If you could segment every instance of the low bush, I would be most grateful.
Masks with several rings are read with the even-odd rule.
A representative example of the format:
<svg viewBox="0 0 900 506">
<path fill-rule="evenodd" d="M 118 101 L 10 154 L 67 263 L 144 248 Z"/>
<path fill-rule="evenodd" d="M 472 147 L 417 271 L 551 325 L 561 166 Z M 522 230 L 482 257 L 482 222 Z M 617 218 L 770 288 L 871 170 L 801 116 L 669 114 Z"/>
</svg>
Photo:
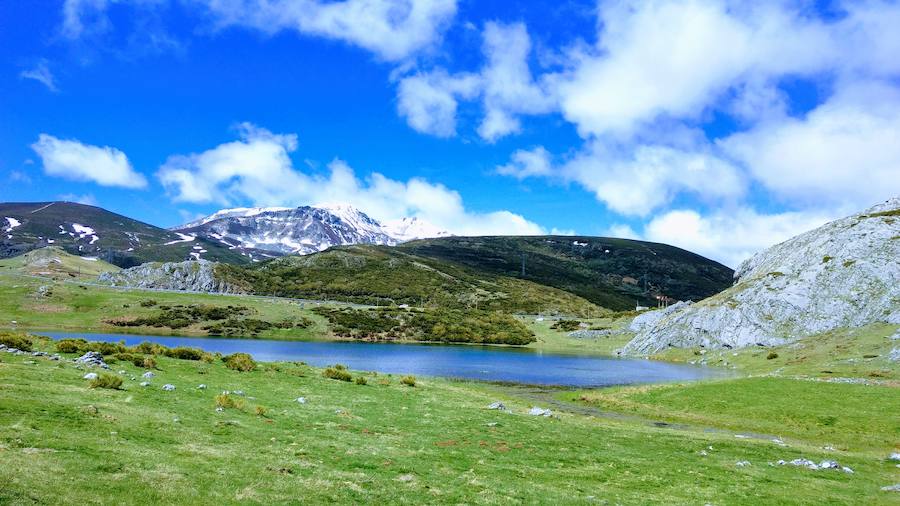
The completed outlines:
<svg viewBox="0 0 900 506">
<path fill-rule="evenodd" d="M 3 344 L 11 348 L 15 348 L 24 351 L 32 351 L 33 341 L 22 334 L 7 332 L 0 332 L 0 344 Z"/>
<path fill-rule="evenodd" d="M 255 414 L 258 416 L 265 417 L 267 412 L 266 408 L 262 406 L 256 406 L 255 409 Z"/>
<path fill-rule="evenodd" d="M 195 360 L 195 361 L 203 359 L 205 354 L 202 350 L 196 348 L 186 347 L 175 347 L 177 348 L 166 349 L 163 355 L 173 358 L 185 360 Z"/>
<path fill-rule="evenodd" d="M 227 394 L 222 394 L 216 395 L 215 400 L 215 405 L 220 408 L 227 409 L 243 409 L 244 403 L 242 399 L 237 399 Z"/>
<path fill-rule="evenodd" d="M 102 373 L 96 378 L 92 380 L 91 379 L 90 388 L 97 388 L 114 389 L 116 390 L 121 389 L 123 383 L 123 379 L 117 375 Z"/>
<path fill-rule="evenodd" d="M 152 307 L 157 305 L 157 301 L 153 299 L 147 299 L 140 301 L 140 306 L 143 307 Z"/>
<path fill-rule="evenodd" d="M 770 351 L 767 355 L 765 359 L 770 360 L 778 358 L 778 353 L 774 351 Z"/>
<path fill-rule="evenodd" d="M 330 367 L 326 368 L 323 372 L 323 376 L 327 378 L 332 379 L 348 382 L 352 381 L 352 375 L 339 365 L 338 366 Z"/>
<path fill-rule="evenodd" d="M 415 376 L 411 375 L 406 375 L 408 376 L 404 376 L 400 379 L 400 383 L 407 386 L 411 387 L 415 387 L 416 385 L 416 380 Z"/>
<path fill-rule="evenodd" d="M 367 380 L 366 378 L 362 376 L 359 376 L 355 378 L 355 383 L 358 385 L 365 385 L 367 384 Z"/>
<path fill-rule="evenodd" d="M 244 372 L 248 372 L 252 371 L 256 368 L 256 364 L 251 355 L 244 353 L 236 353 L 223 357 L 222 360 L 228 369 Z"/>
<path fill-rule="evenodd" d="M 156 369 L 158 366 L 157 362 L 154 357 L 150 356 L 144 357 L 136 357 L 134 361 L 134 365 L 141 368 L 150 369 Z"/>
<path fill-rule="evenodd" d="M 581 325 L 581 322 L 577 320 L 570 320 L 562 319 L 553 324 L 551 327 L 553 329 L 565 332 L 569 332 L 574 331 L 579 329 Z"/>
</svg>

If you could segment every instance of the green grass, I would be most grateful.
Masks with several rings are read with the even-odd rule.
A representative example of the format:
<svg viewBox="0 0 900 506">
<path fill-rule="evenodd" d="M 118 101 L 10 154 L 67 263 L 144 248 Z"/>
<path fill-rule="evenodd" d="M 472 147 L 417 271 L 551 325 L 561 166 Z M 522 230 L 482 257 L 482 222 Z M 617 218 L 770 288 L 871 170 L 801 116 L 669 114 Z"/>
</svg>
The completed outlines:
<svg viewBox="0 0 900 506">
<path fill-rule="evenodd" d="M 550 328 L 555 324 L 555 320 L 549 319 L 539 321 L 534 317 L 518 317 L 536 336 L 536 341 L 526 347 L 553 353 L 580 353 L 602 355 L 612 355 L 629 341 L 634 335 L 622 331 L 631 321 L 630 317 L 617 317 L 585 319 L 581 320 L 593 327 L 603 327 L 611 329 L 613 333 L 607 336 L 592 338 L 578 338 L 570 337 L 568 332 Z"/>
<path fill-rule="evenodd" d="M 878 489 L 896 482 L 897 469 L 883 458 L 897 445 L 895 388 L 830 385 L 783 379 L 773 386 L 751 380 L 644 389 L 621 397 L 638 405 L 653 405 L 670 412 L 709 411 L 700 422 L 727 432 L 707 432 L 703 426 L 678 430 L 656 427 L 643 420 L 617 419 L 561 413 L 555 418 L 525 416 L 530 403 L 497 386 L 418 377 L 415 389 L 400 384 L 399 377 L 360 373 L 369 379 L 367 386 L 324 378 L 319 370 L 298 363 L 264 364 L 252 372 L 231 371 L 218 361 L 208 364 L 162 357 L 151 387 L 138 387 L 141 370 L 126 362 L 112 365 L 127 372 L 123 390 L 92 389 L 72 363 L 0 353 L 0 503 L 232 504 L 243 503 L 436 503 L 649 504 L 896 504 L 896 496 Z M 839 413 L 829 432 L 799 425 L 788 448 L 764 440 L 736 439 L 731 431 L 766 428 L 783 422 L 782 409 L 794 409 L 799 417 Z M 799 458 L 834 459 L 854 469 L 854 474 L 767 465 L 775 460 Z M 498 399 L 512 409 L 511 414 L 484 409 Z M 853 416 L 858 429 L 844 436 L 844 416 Z M 842 439 L 848 448 L 835 451 L 821 449 Z M 247 392 L 245 397 L 220 395 L 223 390 Z M 166 382 L 176 385 L 174 393 L 160 390 Z M 854 415 L 841 415 L 843 405 L 858 412 Z M 735 467 L 741 459 L 752 463 L 749 467 Z M 791 399 L 808 399 L 792 408 Z M 831 388 L 816 394 L 812 386 Z"/>
<path fill-rule="evenodd" d="M 880 455 L 900 442 L 900 391 L 895 387 L 830 383 L 771 377 L 756 377 L 688 384 L 619 388 L 567 395 L 607 410 L 630 413 L 671 422 L 723 428 L 735 431 L 746 431 L 780 437 L 788 441 L 818 441 L 842 451 L 870 453 L 874 456 Z"/>
<path fill-rule="evenodd" d="M 709 365 L 730 367 L 745 373 L 820 378 L 863 378 L 873 381 L 882 381 L 900 385 L 900 366 L 887 360 L 890 350 L 900 344 L 890 338 L 900 327 L 888 324 L 878 323 L 852 329 L 845 328 L 805 337 L 795 342 L 771 348 L 753 347 L 737 350 L 710 350 L 700 356 L 700 349 L 671 349 L 652 358 L 681 362 L 698 362 L 702 360 Z M 778 357 L 773 359 L 766 358 L 774 351 Z"/>
<path fill-rule="evenodd" d="M 299 322 L 305 317 L 313 322 L 306 328 L 272 328 L 259 331 L 257 337 L 272 339 L 294 340 L 327 338 L 328 334 L 325 320 L 311 311 L 312 304 L 301 305 L 291 301 L 249 297 L 125 290 L 31 278 L 5 272 L 0 268 L 0 325 L 7 326 L 9 321 L 16 321 L 18 328 L 41 330 L 55 330 L 71 332 L 120 333 L 162 335 L 207 336 L 208 332 L 203 327 L 216 323 L 208 321 L 194 322 L 187 326 L 176 330 L 162 327 L 141 326 L 127 327 L 117 326 L 107 322 L 115 319 L 156 318 L 160 313 L 159 306 L 200 305 L 227 308 L 227 306 L 246 306 L 250 312 L 245 317 L 275 323 L 287 320 Z M 141 302 L 151 299 L 158 301 L 156 306 L 142 307 Z M 39 289 L 42 285 L 50 288 L 48 296 L 41 295 Z"/>
</svg>

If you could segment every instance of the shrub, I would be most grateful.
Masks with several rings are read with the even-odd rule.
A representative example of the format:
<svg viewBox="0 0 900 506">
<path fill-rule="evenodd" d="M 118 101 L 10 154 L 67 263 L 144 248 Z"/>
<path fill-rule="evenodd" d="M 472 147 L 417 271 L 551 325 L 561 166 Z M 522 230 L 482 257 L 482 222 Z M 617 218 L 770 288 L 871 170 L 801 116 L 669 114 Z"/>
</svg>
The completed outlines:
<svg viewBox="0 0 900 506">
<path fill-rule="evenodd" d="M 165 349 L 164 354 L 169 357 L 186 360 L 201 360 L 205 354 L 201 349 L 186 347 L 177 347 L 170 349 Z"/>
<path fill-rule="evenodd" d="M 133 363 L 138 367 L 149 369 L 157 369 L 157 362 L 153 356 L 149 356 L 147 357 L 137 357 Z"/>
<path fill-rule="evenodd" d="M 24 351 L 32 351 L 33 341 L 21 334 L 15 333 L 0 332 L 0 344 L 3 344 L 11 348 L 15 348 Z"/>
<path fill-rule="evenodd" d="M 366 378 L 362 376 L 358 376 L 357 378 L 356 376 L 355 383 L 358 385 L 365 385 L 367 384 L 367 380 Z"/>
<path fill-rule="evenodd" d="M 348 382 L 352 381 L 352 375 L 343 368 L 343 366 L 337 365 L 338 366 L 330 367 L 326 368 L 323 372 L 323 376 L 327 378 Z"/>
<path fill-rule="evenodd" d="M 78 353 L 87 346 L 87 341 L 83 339 L 77 339 L 65 338 L 67 339 L 62 339 L 56 342 L 56 348 L 58 352 L 63 353 Z"/>
<path fill-rule="evenodd" d="M 404 376 L 400 379 L 400 383 L 407 386 L 411 387 L 415 387 L 416 385 L 416 380 L 415 376 L 411 375 L 406 375 L 408 376 Z"/>
<path fill-rule="evenodd" d="M 140 302 L 140 306 L 143 307 L 152 307 L 157 305 L 157 301 L 152 299 L 145 299 Z"/>
<path fill-rule="evenodd" d="M 581 322 L 577 320 L 570 320 L 562 319 L 553 324 L 551 327 L 553 329 L 565 332 L 569 332 L 574 331 L 579 329 L 581 325 Z"/>
<path fill-rule="evenodd" d="M 255 409 L 255 414 L 258 416 L 265 417 L 267 412 L 266 408 L 262 406 L 256 406 Z"/>
<path fill-rule="evenodd" d="M 256 364 L 251 355 L 244 353 L 236 353 L 223 357 L 222 360 L 227 368 L 243 372 L 248 372 L 252 371 L 256 368 Z"/>
<path fill-rule="evenodd" d="M 778 358 L 778 353 L 774 351 L 770 351 L 767 355 L 765 359 L 770 360 Z"/>
<path fill-rule="evenodd" d="M 220 394 L 215 397 L 215 403 L 216 407 L 220 407 L 224 409 L 243 409 L 243 400 L 234 398 L 227 394 Z"/>
<path fill-rule="evenodd" d="M 101 373 L 97 378 L 91 380 L 90 387 L 93 388 L 100 388 L 113 389 L 117 390 L 122 388 L 123 381 L 121 377 L 111 374 Z"/>
</svg>

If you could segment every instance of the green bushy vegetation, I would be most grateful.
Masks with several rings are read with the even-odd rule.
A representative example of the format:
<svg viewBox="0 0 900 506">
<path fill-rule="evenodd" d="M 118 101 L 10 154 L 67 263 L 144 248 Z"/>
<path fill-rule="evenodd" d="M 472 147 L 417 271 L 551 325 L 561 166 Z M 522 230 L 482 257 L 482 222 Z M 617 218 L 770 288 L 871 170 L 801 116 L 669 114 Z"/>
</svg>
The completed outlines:
<svg viewBox="0 0 900 506">
<path fill-rule="evenodd" d="M 174 329 L 180 329 L 199 322 L 232 319 L 236 316 L 248 314 L 251 310 L 244 306 L 229 306 L 225 307 L 208 305 L 179 305 L 175 306 L 160 306 L 161 311 L 154 315 L 143 316 L 131 319 L 117 319 L 107 322 L 116 326 L 129 327 L 147 326 L 154 327 L 162 327 Z M 142 302 L 143 307 L 155 306 L 155 300 L 153 305 L 147 306 Z"/>
<path fill-rule="evenodd" d="M 352 375 L 346 369 L 346 367 L 340 364 L 336 364 L 323 370 L 323 376 L 327 378 L 332 379 L 348 382 L 352 381 Z"/>
<path fill-rule="evenodd" d="M 117 343 L 94 341 L 88 341 L 82 338 L 65 338 L 55 342 L 56 350 L 61 353 L 83 354 L 89 351 L 97 352 L 108 358 L 126 360 L 145 368 L 149 365 L 156 366 L 156 361 L 151 357 L 146 357 L 142 355 L 152 355 L 163 356 L 185 360 L 212 362 L 213 355 L 197 348 L 187 347 L 181 347 L 169 348 L 155 343 L 143 342 L 137 345 L 129 347 L 122 342 Z"/>
<path fill-rule="evenodd" d="M 581 322 L 577 320 L 569 320 L 563 319 L 558 321 L 551 326 L 552 329 L 565 332 L 569 332 L 574 331 L 579 329 L 581 325 Z"/>
<path fill-rule="evenodd" d="M 20 333 L 14 332 L 8 332 L 0 331 L 0 344 L 3 344 L 11 348 L 15 348 L 24 351 L 32 351 L 33 341 Z"/>
<path fill-rule="evenodd" d="M 116 375 L 105 373 L 101 373 L 90 382 L 90 388 L 101 388 L 117 390 L 121 389 L 123 384 L 123 379 Z"/>
<path fill-rule="evenodd" d="M 313 311 L 327 318 L 335 335 L 347 338 L 377 340 L 410 340 L 435 342 L 525 345 L 535 341 L 534 334 L 523 324 L 513 317 L 498 312 L 453 310 L 388 308 L 356 309 L 319 307 Z"/>
<path fill-rule="evenodd" d="M 412 375 L 408 375 L 401 377 L 400 382 L 400 383 L 406 386 L 412 387 L 416 387 L 417 382 L 416 381 L 416 377 Z"/>
<path fill-rule="evenodd" d="M 252 371 L 256 369 L 256 363 L 253 359 L 252 356 L 246 353 L 236 353 L 223 357 L 222 360 L 228 369 L 237 370 L 237 371 L 246 372 Z"/>
</svg>

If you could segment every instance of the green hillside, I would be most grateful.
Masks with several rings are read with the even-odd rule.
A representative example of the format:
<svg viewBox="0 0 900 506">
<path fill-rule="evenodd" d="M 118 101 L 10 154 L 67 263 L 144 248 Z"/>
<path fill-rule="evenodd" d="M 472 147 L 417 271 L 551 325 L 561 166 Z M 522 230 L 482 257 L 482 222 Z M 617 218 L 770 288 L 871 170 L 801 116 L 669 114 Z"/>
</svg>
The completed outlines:
<svg viewBox="0 0 900 506">
<path fill-rule="evenodd" d="M 512 237 L 446 238 L 411 242 L 397 247 L 362 245 L 338 247 L 313 255 L 286 257 L 251 266 L 220 266 L 218 272 L 230 283 L 252 293 L 311 298 L 331 298 L 375 305 L 403 304 L 452 308 L 489 309 L 519 312 L 556 312 L 568 314 L 597 314 L 598 307 L 614 310 L 633 309 L 636 303 L 655 305 L 657 296 L 699 300 L 731 286 L 732 269 L 695 254 L 666 245 L 621 239 L 543 236 L 539 237 Z M 523 256 L 526 273 L 522 277 Z"/>
<path fill-rule="evenodd" d="M 285 257 L 250 266 L 219 265 L 216 273 L 229 283 L 251 293 L 303 298 L 332 299 L 375 305 L 407 304 L 417 306 L 463 309 L 498 310 L 529 313 L 546 312 L 585 315 L 600 315 L 604 310 L 583 298 L 564 291 L 527 280 L 481 272 L 461 265 L 411 254 L 395 247 L 357 245 L 333 248 L 313 255 Z"/>
<path fill-rule="evenodd" d="M 658 295 L 677 300 L 701 300 L 732 285 L 733 270 L 712 260 L 679 248 L 663 244 L 617 238 L 573 236 L 544 236 L 508 237 L 454 237 L 414 241 L 398 246 L 398 250 L 437 261 L 447 262 L 498 276 L 517 277 L 570 292 L 601 306 L 616 310 L 633 309 L 636 302 L 655 307 Z M 522 277 L 523 258 L 526 273 Z"/>
<path fill-rule="evenodd" d="M 191 259 L 193 254 L 201 254 L 203 259 L 245 264 L 250 259 L 220 244 L 199 238 L 187 242 L 176 233 L 92 206 L 68 202 L 32 202 L 28 203 L 0 203 L 0 258 L 13 257 L 29 251 L 55 245 L 74 255 L 99 257 L 120 267 L 129 267 L 149 261 L 179 261 Z"/>
<path fill-rule="evenodd" d="M 13 272 L 19 274 L 33 275 L 61 279 L 77 278 L 82 279 L 92 279 L 104 272 L 111 272 L 118 271 L 119 267 L 93 257 L 82 257 L 70 254 L 58 247 L 45 247 L 9 259 L 0 259 L 0 270 Z"/>
</svg>

